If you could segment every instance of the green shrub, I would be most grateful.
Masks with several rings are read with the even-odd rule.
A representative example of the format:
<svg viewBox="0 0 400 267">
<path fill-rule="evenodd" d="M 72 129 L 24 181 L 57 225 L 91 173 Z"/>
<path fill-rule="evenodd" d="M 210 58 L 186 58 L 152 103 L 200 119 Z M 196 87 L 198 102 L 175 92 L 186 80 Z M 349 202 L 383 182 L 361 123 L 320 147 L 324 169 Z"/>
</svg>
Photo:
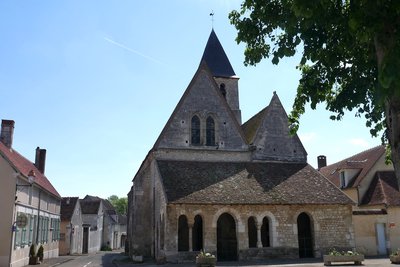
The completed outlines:
<svg viewBox="0 0 400 267">
<path fill-rule="evenodd" d="M 34 244 L 33 243 L 30 247 L 29 256 L 32 257 L 36 256 L 36 248 Z"/>
<path fill-rule="evenodd" d="M 44 248 L 41 244 L 37 252 L 37 256 L 39 257 L 40 261 L 43 261 L 44 255 Z"/>
<path fill-rule="evenodd" d="M 112 251 L 112 250 L 108 245 L 104 245 L 101 247 L 101 251 Z"/>
</svg>

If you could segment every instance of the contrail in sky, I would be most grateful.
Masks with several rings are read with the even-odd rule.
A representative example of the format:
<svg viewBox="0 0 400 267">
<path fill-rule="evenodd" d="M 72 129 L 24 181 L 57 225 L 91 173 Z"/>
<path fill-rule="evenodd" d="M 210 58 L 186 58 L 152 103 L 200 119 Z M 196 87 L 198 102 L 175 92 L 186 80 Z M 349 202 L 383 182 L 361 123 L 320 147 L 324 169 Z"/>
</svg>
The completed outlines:
<svg viewBox="0 0 400 267">
<path fill-rule="evenodd" d="M 137 51 L 126 46 L 111 39 L 107 37 L 104 37 L 104 41 L 105 40 L 110 43 L 115 45 L 128 51 L 138 55 L 149 60 L 161 65 L 167 65 L 162 62 L 158 60 L 146 55 L 141 53 L 142 52 Z"/>
</svg>

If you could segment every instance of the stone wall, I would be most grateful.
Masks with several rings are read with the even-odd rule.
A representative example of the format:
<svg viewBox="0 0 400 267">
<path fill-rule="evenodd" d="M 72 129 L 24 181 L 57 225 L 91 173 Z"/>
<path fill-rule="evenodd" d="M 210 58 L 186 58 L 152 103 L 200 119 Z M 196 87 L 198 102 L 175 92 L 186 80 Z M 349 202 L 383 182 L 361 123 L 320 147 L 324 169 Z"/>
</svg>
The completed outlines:
<svg viewBox="0 0 400 267">
<path fill-rule="evenodd" d="M 188 220 L 189 228 L 193 226 L 195 216 L 200 215 L 203 221 L 204 250 L 213 253 L 217 253 L 217 221 L 220 215 L 224 213 L 228 213 L 234 218 L 236 225 L 236 232 L 239 256 L 239 260 L 285 257 L 293 258 L 298 258 L 298 245 L 297 218 L 300 213 L 304 212 L 310 216 L 313 235 L 313 248 L 315 257 L 321 257 L 322 253 L 333 247 L 347 248 L 350 249 L 354 247 L 354 235 L 351 220 L 351 206 L 335 205 L 279 205 L 275 206 L 267 205 L 231 205 L 227 206 L 217 205 L 177 205 L 169 204 L 167 207 L 167 215 L 165 245 L 165 253 L 167 261 L 178 262 L 187 259 L 189 253 L 177 252 L 177 240 L 178 226 L 177 222 L 180 215 L 186 215 Z M 261 247 L 249 249 L 248 242 L 248 231 L 247 221 L 250 216 L 255 216 L 257 224 L 260 226 L 264 217 L 268 217 L 270 230 L 270 248 L 264 248 Z"/>
</svg>

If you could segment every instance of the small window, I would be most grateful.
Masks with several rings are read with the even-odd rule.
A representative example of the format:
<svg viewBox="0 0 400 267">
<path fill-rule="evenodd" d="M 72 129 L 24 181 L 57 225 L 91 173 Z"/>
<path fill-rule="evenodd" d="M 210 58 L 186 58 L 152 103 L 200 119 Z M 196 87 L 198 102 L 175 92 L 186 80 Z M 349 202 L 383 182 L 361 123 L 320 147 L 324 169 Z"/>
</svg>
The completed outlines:
<svg viewBox="0 0 400 267">
<path fill-rule="evenodd" d="M 209 116 L 206 121 L 206 145 L 209 146 L 214 146 L 215 144 L 215 126 L 214 119 L 210 116 Z"/>
<path fill-rule="evenodd" d="M 342 171 L 340 173 L 340 186 L 341 188 L 345 188 L 346 186 L 345 173 L 346 172 Z"/>
<path fill-rule="evenodd" d="M 191 144 L 196 145 L 200 145 L 200 121 L 199 117 L 195 115 L 195 116 L 192 117 L 191 122 Z"/>
<path fill-rule="evenodd" d="M 226 90 L 225 85 L 226 84 L 222 83 L 220 85 L 220 91 L 224 98 L 226 99 Z"/>
</svg>

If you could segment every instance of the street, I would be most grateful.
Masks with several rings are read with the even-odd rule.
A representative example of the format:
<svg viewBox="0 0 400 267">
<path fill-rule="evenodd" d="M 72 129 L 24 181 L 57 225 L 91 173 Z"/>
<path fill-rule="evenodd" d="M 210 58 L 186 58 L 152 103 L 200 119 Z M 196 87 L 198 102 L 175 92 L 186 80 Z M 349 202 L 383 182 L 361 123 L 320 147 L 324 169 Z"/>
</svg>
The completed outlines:
<svg viewBox="0 0 400 267">
<path fill-rule="evenodd" d="M 45 266 L 51 266 L 74 267 L 115 267 L 115 266 L 112 262 L 112 261 L 115 257 L 121 253 L 121 251 L 117 251 L 113 252 L 99 252 L 95 254 L 84 255 L 75 257 L 71 256 L 71 260 L 66 261 L 58 264 L 56 263 L 50 263 L 50 261 L 47 265 L 45 261 L 44 267 Z"/>
</svg>

